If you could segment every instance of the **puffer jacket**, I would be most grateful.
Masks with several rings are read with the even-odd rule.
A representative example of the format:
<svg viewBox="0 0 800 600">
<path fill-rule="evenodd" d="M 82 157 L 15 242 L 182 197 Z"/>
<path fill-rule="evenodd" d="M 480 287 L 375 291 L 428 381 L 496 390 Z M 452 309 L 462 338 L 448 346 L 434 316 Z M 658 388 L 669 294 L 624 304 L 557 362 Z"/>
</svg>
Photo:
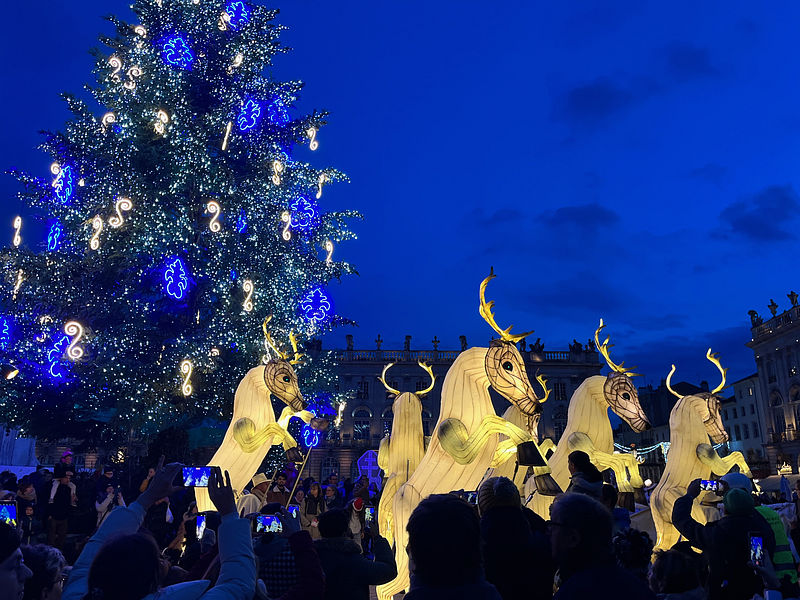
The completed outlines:
<svg viewBox="0 0 800 600">
<path fill-rule="evenodd" d="M 601 498 L 603 483 L 602 479 L 592 482 L 588 481 L 583 472 L 577 471 L 570 477 L 571 481 L 566 491 L 568 493 L 581 493 L 592 497 L 598 500 Z"/>
<path fill-rule="evenodd" d="M 209 581 L 204 580 L 182 583 L 163 588 L 156 593 L 145 596 L 142 600 L 197 600 L 252 600 L 256 587 L 256 569 L 250 534 L 250 522 L 232 513 L 222 517 L 218 533 L 219 553 L 221 566 L 216 585 L 208 591 Z M 62 600 L 81 600 L 87 593 L 89 572 L 91 565 L 103 544 L 112 537 L 134 534 L 138 531 L 145 517 L 145 508 L 137 501 L 126 507 L 119 507 L 112 511 L 98 530 L 86 544 L 71 572 L 62 594 Z"/>
</svg>

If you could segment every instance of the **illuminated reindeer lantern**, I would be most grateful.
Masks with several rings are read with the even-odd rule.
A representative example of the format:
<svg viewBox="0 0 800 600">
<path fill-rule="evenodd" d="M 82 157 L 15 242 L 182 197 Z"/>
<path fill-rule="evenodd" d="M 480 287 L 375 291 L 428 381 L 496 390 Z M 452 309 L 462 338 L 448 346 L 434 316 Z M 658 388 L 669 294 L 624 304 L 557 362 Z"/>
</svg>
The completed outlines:
<svg viewBox="0 0 800 600">
<path fill-rule="evenodd" d="M 402 393 L 388 385 L 385 380 L 387 371 L 394 363 L 385 366 L 379 379 L 390 393 L 395 395 L 392 406 L 393 416 L 391 434 L 386 436 L 380 443 L 378 454 L 378 463 L 387 478 L 378 508 L 378 522 L 381 535 L 392 543 L 393 539 L 392 528 L 392 506 L 395 493 L 410 477 L 422 460 L 425 452 L 424 434 L 421 414 L 422 410 L 421 399 L 433 389 L 435 380 L 431 367 L 420 361 L 418 365 L 430 375 L 431 381 L 429 388 L 412 393 L 408 392 Z"/>
<path fill-rule="evenodd" d="M 665 470 L 650 499 L 651 511 L 657 535 L 655 550 L 669 549 L 679 540 L 680 535 L 672 523 L 672 511 L 675 500 L 685 494 L 688 484 L 695 479 L 710 479 L 712 473 L 721 476 L 729 472 L 734 465 L 738 466 L 740 471 L 750 476 L 749 468 L 740 452 L 734 452 L 725 457 L 720 457 L 709 442 L 716 444 L 728 442 L 729 436 L 724 427 L 720 414 L 720 399 L 718 394 L 725 386 L 727 369 L 723 369 L 718 358 L 709 347 L 706 356 L 722 373 L 722 382 L 712 391 L 683 396 L 671 389 L 671 378 L 676 369 L 674 364 L 665 382 L 669 391 L 678 398 L 670 414 L 670 445 Z M 704 524 L 708 520 L 699 503 L 695 503 L 692 513 L 695 520 Z"/>
<path fill-rule="evenodd" d="M 554 480 L 565 490 L 571 481 L 568 466 L 568 456 L 572 451 L 579 450 L 588 454 L 591 461 L 599 470 L 613 469 L 620 492 L 630 493 L 642 488 L 643 484 L 636 459 L 632 454 L 614 454 L 613 433 L 608 414 L 608 408 L 628 423 L 636 433 L 651 428 L 650 424 L 640 405 L 636 388 L 631 380 L 632 374 L 621 363 L 617 365 L 610 359 L 609 337 L 601 344 L 598 336 L 605 326 L 602 319 L 595 333 L 596 346 L 612 371 L 606 376 L 597 375 L 587 378 L 575 391 L 570 400 L 566 428 L 555 451 L 548 460 Z M 535 493 L 528 506 L 545 519 L 549 519 L 549 509 L 553 498 Z"/>
<path fill-rule="evenodd" d="M 379 598 L 387 600 L 409 586 L 408 558 L 405 550 L 407 543 L 406 527 L 409 516 L 422 499 L 432 494 L 449 492 L 453 490 L 475 490 L 488 469 L 509 459 L 517 445 L 533 441 L 533 448 L 537 451 L 535 432 L 541 412 L 540 400 L 527 377 L 523 359 L 514 344 L 531 332 L 520 335 L 510 335 L 511 326 L 503 331 L 497 324 L 492 312 L 493 302 L 485 302 L 485 288 L 495 275 L 491 273 L 480 285 L 480 314 L 501 338 L 492 341 L 489 348 L 472 348 L 461 352 L 447 373 L 443 384 L 439 420 L 424 457 L 410 478 L 394 495 L 392 529 L 394 537 L 398 575 L 392 582 L 378 587 Z M 527 428 L 522 428 L 496 415 L 488 391 L 490 386 L 517 407 L 527 420 Z M 552 481 L 549 477 L 549 468 L 540 455 L 541 466 L 532 467 L 539 484 L 552 490 Z"/>
<path fill-rule="evenodd" d="M 302 461 L 296 442 L 287 430 L 289 420 L 295 415 L 316 428 L 324 429 L 327 424 L 324 420 L 316 419 L 311 412 L 305 410 L 306 404 L 299 389 L 297 377 L 292 365 L 297 364 L 302 355 L 298 352 L 296 339 L 293 333 L 289 336 L 294 355 L 292 360 L 274 344 L 267 330 L 268 318 L 264 321 L 263 329 L 267 346 L 277 357 L 264 364 L 251 369 L 240 382 L 235 393 L 232 419 L 222 443 L 208 464 L 229 471 L 232 486 L 236 493 L 240 493 L 252 478 L 272 445 L 282 444 L 290 461 Z M 214 510 L 205 488 L 195 488 L 198 511 Z M 271 393 L 287 405 L 276 422 L 270 398 Z"/>
</svg>

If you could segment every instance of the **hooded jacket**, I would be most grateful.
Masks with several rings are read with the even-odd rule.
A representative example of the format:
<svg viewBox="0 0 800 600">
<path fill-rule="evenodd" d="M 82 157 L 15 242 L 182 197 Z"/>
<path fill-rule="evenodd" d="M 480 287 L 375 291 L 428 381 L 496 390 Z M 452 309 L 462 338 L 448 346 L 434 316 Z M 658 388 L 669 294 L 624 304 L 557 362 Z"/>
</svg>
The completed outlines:
<svg viewBox="0 0 800 600">
<path fill-rule="evenodd" d="M 362 556 L 362 547 L 353 540 L 345 537 L 323 538 L 313 541 L 326 578 L 325 600 L 369 600 L 369 586 L 387 583 L 396 577 L 397 571 L 394 555 L 387 541 L 381 537 L 375 537 L 373 541 L 375 560 L 370 560 Z"/>
<path fill-rule="evenodd" d="M 141 600 L 196 600 L 252 600 L 255 591 L 256 571 L 250 535 L 250 524 L 248 520 L 238 518 L 235 512 L 222 517 L 219 529 L 219 553 L 221 566 L 216 585 L 208 591 L 209 581 L 204 580 L 181 583 L 164 588 L 155 593 L 146 596 Z M 81 600 L 88 591 L 88 578 L 91 565 L 103 544 L 110 538 L 137 533 L 144 519 L 146 509 L 137 501 L 127 507 L 120 507 L 112 511 L 98 530 L 86 544 L 71 572 L 62 594 L 62 600 Z"/>
<path fill-rule="evenodd" d="M 603 482 L 602 478 L 596 481 L 588 481 L 584 473 L 577 470 L 571 477 L 571 481 L 566 491 L 568 493 L 581 493 L 600 500 L 602 493 Z"/>
</svg>

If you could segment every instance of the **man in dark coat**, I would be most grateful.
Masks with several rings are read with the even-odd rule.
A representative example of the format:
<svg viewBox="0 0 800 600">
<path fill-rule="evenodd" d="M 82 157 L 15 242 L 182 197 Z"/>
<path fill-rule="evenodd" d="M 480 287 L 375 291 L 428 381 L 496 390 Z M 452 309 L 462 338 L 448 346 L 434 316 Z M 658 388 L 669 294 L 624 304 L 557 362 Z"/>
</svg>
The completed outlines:
<svg viewBox="0 0 800 600">
<path fill-rule="evenodd" d="M 322 538 L 314 541 L 314 545 L 322 565 L 326 580 L 324 600 L 369 600 L 369 586 L 387 583 L 396 577 L 397 571 L 394 555 L 387 541 L 378 535 L 373 539 L 374 562 L 362 556 L 362 545 L 346 536 L 349 518 L 347 512 L 341 509 L 334 509 L 320 515 L 318 529 Z"/>
<path fill-rule="evenodd" d="M 761 579 L 748 564 L 750 557 L 750 534 L 754 533 L 762 537 L 764 550 L 772 557 L 775 551 L 775 538 L 772 529 L 765 519 L 757 512 L 751 495 L 740 489 L 732 489 L 725 494 L 724 501 L 726 516 L 719 520 L 702 525 L 690 517 L 694 501 L 701 493 L 701 479 L 696 479 L 689 484 L 686 495 L 676 500 L 673 508 L 672 521 L 678 531 L 694 546 L 702 550 L 709 560 L 709 600 L 727 600 L 750 599 L 756 592 L 760 594 L 763 586 Z"/>
</svg>

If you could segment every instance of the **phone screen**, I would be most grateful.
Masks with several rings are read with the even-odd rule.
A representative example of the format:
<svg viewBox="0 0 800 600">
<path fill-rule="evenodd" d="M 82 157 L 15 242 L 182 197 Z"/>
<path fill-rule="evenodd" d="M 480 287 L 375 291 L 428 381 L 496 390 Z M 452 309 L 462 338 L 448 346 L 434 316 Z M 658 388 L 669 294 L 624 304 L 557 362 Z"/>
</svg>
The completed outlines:
<svg viewBox="0 0 800 600">
<path fill-rule="evenodd" d="M 198 515 L 196 518 L 196 536 L 198 540 L 201 540 L 206 528 L 206 515 Z"/>
<path fill-rule="evenodd" d="M 8 502 L 0 502 L 0 522 L 4 522 L 14 527 L 17 527 L 17 507 L 15 501 Z"/>
<path fill-rule="evenodd" d="M 716 492 L 720 490 L 719 482 L 714 480 L 701 480 L 701 490 Z"/>
<path fill-rule="evenodd" d="M 299 514 L 299 505 L 295 504 L 289 504 L 287 507 L 287 511 L 293 516 L 291 517 L 297 518 Z"/>
<path fill-rule="evenodd" d="M 274 515 L 257 515 L 254 522 L 255 533 L 264 533 L 269 532 L 278 533 L 282 533 L 282 524 L 279 518 Z"/>
<path fill-rule="evenodd" d="M 207 487 L 210 474 L 210 467 L 206 466 L 201 467 L 183 467 L 183 485 L 187 487 Z"/>
<path fill-rule="evenodd" d="M 375 507 L 367 506 L 365 509 L 365 525 L 369 527 L 373 526 L 375 518 Z"/>
<path fill-rule="evenodd" d="M 469 503 L 474 505 L 477 504 L 477 491 L 471 491 L 466 493 L 466 501 Z"/>
<path fill-rule="evenodd" d="M 750 559 L 753 564 L 759 566 L 763 566 L 763 540 L 761 536 L 751 534 L 750 539 Z"/>
</svg>

